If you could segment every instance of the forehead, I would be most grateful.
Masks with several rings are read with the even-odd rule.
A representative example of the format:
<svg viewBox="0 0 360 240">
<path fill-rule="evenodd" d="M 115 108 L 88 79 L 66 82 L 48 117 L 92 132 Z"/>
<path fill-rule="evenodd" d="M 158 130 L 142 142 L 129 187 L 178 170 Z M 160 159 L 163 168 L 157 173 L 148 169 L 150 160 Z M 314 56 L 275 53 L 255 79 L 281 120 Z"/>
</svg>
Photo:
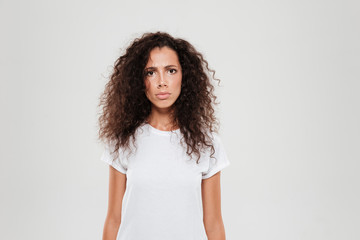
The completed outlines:
<svg viewBox="0 0 360 240">
<path fill-rule="evenodd" d="M 151 50 L 150 53 L 148 61 L 146 66 L 157 66 L 176 65 L 180 65 L 179 62 L 177 54 L 174 50 L 168 47 L 165 46 L 160 48 L 158 47 L 157 47 Z"/>
</svg>

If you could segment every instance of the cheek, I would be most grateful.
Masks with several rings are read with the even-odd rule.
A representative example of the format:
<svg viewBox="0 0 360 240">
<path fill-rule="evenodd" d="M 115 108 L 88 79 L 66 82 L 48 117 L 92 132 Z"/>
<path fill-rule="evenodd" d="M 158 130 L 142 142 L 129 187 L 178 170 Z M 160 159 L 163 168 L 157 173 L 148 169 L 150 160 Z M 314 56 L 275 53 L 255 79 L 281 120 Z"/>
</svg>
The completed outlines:
<svg viewBox="0 0 360 240">
<path fill-rule="evenodd" d="M 148 99 L 153 98 L 151 97 L 155 94 L 156 88 L 154 85 L 154 84 L 151 83 L 151 81 L 147 81 L 149 80 L 145 81 L 145 93 L 148 98 Z"/>
<path fill-rule="evenodd" d="M 177 79 L 176 84 L 177 88 L 181 89 L 182 80 L 182 76 L 181 76 Z"/>
<path fill-rule="evenodd" d="M 150 88 L 150 82 L 147 80 L 144 81 L 144 82 L 146 90 L 147 92 Z"/>
</svg>

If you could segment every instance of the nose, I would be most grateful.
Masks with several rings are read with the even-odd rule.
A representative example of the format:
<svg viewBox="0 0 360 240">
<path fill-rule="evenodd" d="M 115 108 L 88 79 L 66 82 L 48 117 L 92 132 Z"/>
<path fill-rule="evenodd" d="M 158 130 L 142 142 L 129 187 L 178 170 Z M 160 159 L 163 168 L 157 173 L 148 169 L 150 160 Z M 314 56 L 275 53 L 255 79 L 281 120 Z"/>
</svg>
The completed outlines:
<svg viewBox="0 0 360 240">
<path fill-rule="evenodd" d="M 166 81 L 165 83 L 166 79 L 165 74 L 164 73 L 160 73 L 159 76 L 159 80 L 158 87 L 165 86 L 167 86 Z"/>
</svg>

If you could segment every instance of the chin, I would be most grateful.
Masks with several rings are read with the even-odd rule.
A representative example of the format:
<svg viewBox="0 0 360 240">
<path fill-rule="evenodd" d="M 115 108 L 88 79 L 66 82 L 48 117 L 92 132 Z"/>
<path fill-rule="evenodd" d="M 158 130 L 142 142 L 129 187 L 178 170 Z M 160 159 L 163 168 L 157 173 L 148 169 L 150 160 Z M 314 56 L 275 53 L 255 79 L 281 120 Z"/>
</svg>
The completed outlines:
<svg viewBox="0 0 360 240">
<path fill-rule="evenodd" d="M 174 104 L 172 103 L 167 103 L 163 102 L 165 103 L 160 104 L 162 103 L 158 104 L 153 104 L 154 106 L 155 107 L 159 109 L 165 109 L 169 108 Z"/>
</svg>

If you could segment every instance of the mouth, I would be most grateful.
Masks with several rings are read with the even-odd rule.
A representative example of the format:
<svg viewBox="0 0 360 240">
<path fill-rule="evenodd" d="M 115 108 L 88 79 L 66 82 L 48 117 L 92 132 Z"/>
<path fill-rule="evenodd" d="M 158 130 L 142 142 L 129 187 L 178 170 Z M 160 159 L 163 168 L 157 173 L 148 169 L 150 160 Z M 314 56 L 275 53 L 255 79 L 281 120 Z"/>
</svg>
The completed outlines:
<svg viewBox="0 0 360 240">
<path fill-rule="evenodd" d="M 156 94 L 157 98 L 161 99 L 162 100 L 167 99 L 170 95 L 170 93 L 164 93 L 160 94 Z"/>
</svg>

